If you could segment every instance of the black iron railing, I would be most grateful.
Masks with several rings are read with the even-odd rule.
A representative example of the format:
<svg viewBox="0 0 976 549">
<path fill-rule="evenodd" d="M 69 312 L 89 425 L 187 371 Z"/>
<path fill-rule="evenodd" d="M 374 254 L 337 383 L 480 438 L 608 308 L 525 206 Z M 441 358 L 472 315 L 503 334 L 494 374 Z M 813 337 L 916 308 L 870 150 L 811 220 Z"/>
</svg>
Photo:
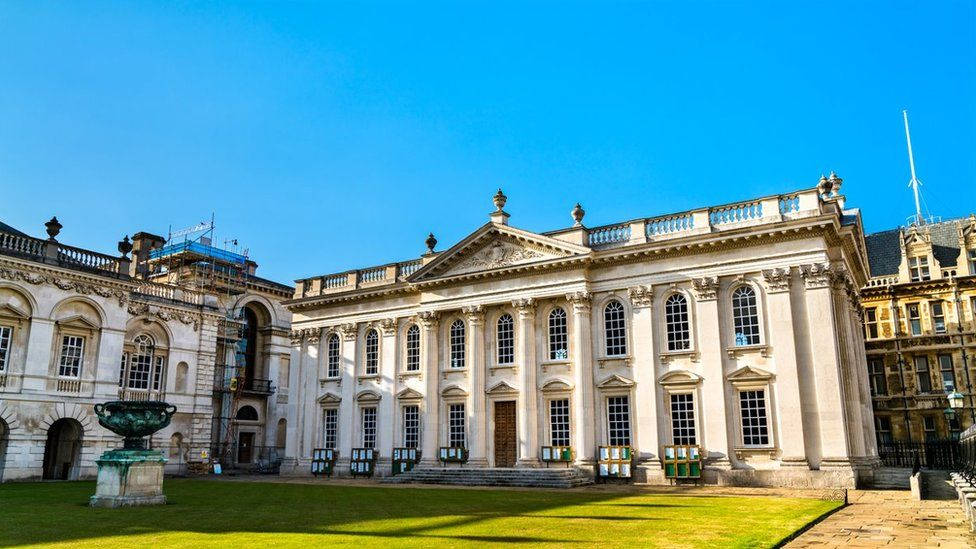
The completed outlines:
<svg viewBox="0 0 976 549">
<path fill-rule="evenodd" d="M 954 469 L 958 472 L 970 483 L 976 483 L 976 426 L 972 426 L 964 432 L 960 438 L 959 445 L 959 455 Z"/>
<path fill-rule="evenodd" d="M 953 440 L 939 440 L 937 441 L 915 442 L 888 442 L 879 444 L 878 451 L 879 457 L 885 466 L 952 470 L 960 454 L 960 442 Z"/>
<path fill-rule="evenodd" d="M 219 443 L 211 446 L 211 460 L 216 463 L 220 463 L 224 469 L 244 469 L 254 473 L 278 474 L 284 454 L 284 448 L 269 446 L 246 445 L 242 446 L 237 443 Z"/>
</svg>

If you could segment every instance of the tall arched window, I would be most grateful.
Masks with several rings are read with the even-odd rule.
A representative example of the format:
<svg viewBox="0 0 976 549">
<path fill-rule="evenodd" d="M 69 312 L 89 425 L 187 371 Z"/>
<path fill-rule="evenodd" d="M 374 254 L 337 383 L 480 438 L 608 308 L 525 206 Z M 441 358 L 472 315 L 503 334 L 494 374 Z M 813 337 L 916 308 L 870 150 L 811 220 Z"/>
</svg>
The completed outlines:
<svg viewBox="0 0 976 549">
<path fill-rule="evenodd" d="M 564 309 L 557 307 L 550 312 L 548 319 L 548 338 L 549 360 L 563 360 L 568 359 L 567 315 Z"/>
<path fill-rule="evenodd" d="M 453 368 L 463 368 L 465 365 L 465 327 L 464 323 L 461 319 L 457 319 L 450 325 L 450 366 Z"/>
<path fill-rule="evenodd" d="M 606 356 L 615 356 L 626 355 L 627 351 L 625 311 L 623 305 L 618 300 L 612 300 L 605 306 L 604 313 L 604 323 L 606 351 Z"/>
<path fill-rule="evenodd" d="M 688 308 L 687 300 L 684 295 L 676 293 L 668 297 L 665 303 L 665 314 L 668 351 L 678 351 L 689 350 L 691 347 L 690 328 Z"/>
<path fill-rule="evenodd" d="M 760 344 L 760 331 L 758 310 L 756 294 L 751 286 L 741 286 L 732 293 L 732 306 L 735 335 L 735 346 Z"/>
<path fill-rule="evenodd" d="M 411 325 L 406 332 L 406 371 L 416 371 L 420 369 L 420 331 L 418 325 Z"/>
<path fill-rule="evenodd" d="M 128 381 L 128 387 L 131 389 L 137 389 L 148 390 L 154 361 L 154 341 L 148 334 L 141 334 L 133 340 L 135 351 L 130 363 Z"/>
<path fill-rule="evenodd" d="M 365 375 L 374 375 L 378 373 L 379 351 L 379 339 L 377 331 L 374 328 L 366 332 L 365 341 Z"/>
<path fill-rule="evenodd" d="M 506 313 L 499 318 L 496 331 L 497 337 L 497 360 L 498 364 L 510 364 L 514 363 L 514 321 L 511 315 Z"/>
<path fill-rule="evenodd" d="M 339 336 L 334 333 L 329 335 L 327 342 L 327 378 L 336 378 L 340 376 L 340 349 Z"/>
</svg>

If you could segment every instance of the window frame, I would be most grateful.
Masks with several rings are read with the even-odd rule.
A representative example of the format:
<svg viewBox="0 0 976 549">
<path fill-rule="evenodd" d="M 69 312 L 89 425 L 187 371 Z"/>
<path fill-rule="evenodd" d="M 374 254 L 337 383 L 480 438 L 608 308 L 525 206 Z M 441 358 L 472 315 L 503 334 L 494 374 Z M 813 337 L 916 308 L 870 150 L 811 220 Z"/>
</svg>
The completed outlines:
<svg viewBox="0 0 976 549">
<path fill-rule="evenodd" d="M 572 410 L 570 396 L 561 396 L 548 399 L 546 407 L 549 431 L 549 440 L 551 446 L 571 446 L 572 442 Z M 564 410 L 562 405 L 557 405 L 557 403 L 565 403 Z M 554 416 L 554 411 L 559 413 Z M 559 409 L 555 411 L 554 407 Z"/>
<path fill-rule="evenodd" d="M 360 440 L 362 448 L 368 448 L 377 449 L 377 445 L 379 429 L 379 425 L 378 410 L 376 406 L 360 406 Z"/>
<path fill-rule="evenodd" d="M 409 372 L 417 372 L 421 371 L 421 332 L 418 324 L 410 324 L 406 329 L 404 333 L 404 371 Z"/>
<path fill-rule="evenodd" d="M 910 256 L 908 259 L 909 276 L 910 282 L 919 282 L 931 280 L 931 273 L 927 255 L 919 255 L 917 256 Z"/>
<path fill-rule="evenodd" d="M 743 448 L 773 448 L 774 440 L 770 410 L 769 391 L 768 387 L 742 387 L 737 390 L 737 404 L 740 442 Z M 747 419 L 754 419 L 752 415 L 747 416 L 744 405 L 746 401 L 761 403 L 761 408 L 749 408 L 762 412 L 755 419 L 762 421 L 753 425 L 747 425 Z M 761 393 L 761 399 L 753 396 L 747 400 L 743 400 L 747 393 Z M 747 442 L 748 438 L 758 437 L 760 442 Z M 748 429 L 755 429 L 755 433 L 746 434 Z M 766 438 L 765 442 L 761 441 L 762 436 Z"/>
<path fill-rule="evenodd" d="M 8 370 L 8 365 L 13 352 L 13 345 L 14 327 L 7 325 L 0 325 L 0 374 L 5 374 Z M 7 335 L 3 335 L 5 331 Z"/>
<path fill-rule="evenodd" d="M 947 330 L 945 308 L 942 301 L 937 300 L 929 302 L 929 310 L 933 333 L 938 334 L 946 334 Z"/>
<path fill-rule="evenodd" d="M 57 377 L 63 379 L 81 379 L 84 368 L 84 361 L 88 337 L 73 333 L 61 333 L 61 342 L 58 357 L 58 373 Z M 65 351 L 77 349 L 77 356 L 66 356 Z M 80 345 L 69 345 L 68 339 L 80 341 Z M 77 364 L 69 365 L 65 363 L 66 358 L 77 362 Z M 63 373 L 67 367 L 70 373 Z M 75 370 L 71 374 L 70 370 Z"/>
<path fill-rule="evenodd" d="M 697 445 L 699 440 L 698 433 L 698 424 L 696 398 L 695 391 L 667 391 L 668 399 L 668 414 L 670 426 L 671 439 L 672 445 Z M 676 410 L 675 403 L 675 396 L 680 400 L 687 399 L 687 402 L 677 404 L 690 404 L 690 418 L 686 415 L 680 418 L 676 417 L 676 412 L 683 414 L 687 414 L 689 409 L 680 410 Z M 687 431 L 683 434 L 676 434 L 682 430 Z M 676 424 L 680 422 L 684 424 Z"/>
<path fill-rule="evenodd" d="M 326 379 L 337 379 L 341 377 L 342 369 L 341 338 L 337 332 L 330 332 L 326 338 Z"/>
<path fill-rule="evenodd" d="M 905 305 L 906 313 L 906 321 L 908 325 L 909 333 L 912 336 L 918 336 L 922 335 L 921 312 L 921 308 L 920 303 L 916 302 L 914 303 L 908 303 Z M 914 310 L 914 316 L 911 314 Z"/>
<path fill-rule="evenodd" d="M 421 431 L 422 422 L 420 408 L 419 404 L 405 404 L 401 406 L 401 440 L 403 447 L 420 449 L 422 444 Z M 411 409 L 416 416 L 415 418 L 408 418 L 408 413 Z M 415 439 L 411 446 L 411 438 Z"/>
<path fill-rule="evenodd" d="M 569 337 L 568 330 L 569 324 L 568 315 L 565 309 L 561 306 L 556 306 L 551 309 L 547 316 L 547 355 L 549 361 L 564 361 L 569 360 Z"/>
<path fill-rule="evenodd" d="M 955 374 L 953 359 L 951 354 L 943 353 L 938 355 L 937 356 L 937 362 L 939 366 L 940 380 L 941 387 L 945 393 L 950 393 L 957 390 L 957 382 Z M 948 373 L 951 383 L 947 388 L 946 384 L 946 376 Z M 946 359 L 948 363 L 948 368 L 946 362 L 942 359 Z"/>
<path fill-rule="evenodd" d="M 447 419 L 446 425 L 447 431 L 447 446 L 452 447 L 456 447 L 467 448 L 467 407 L 465 402 L 448 402 L 446 407 Z M 460 445 L 455 443 L 461 441 Z M 457 408 L 461 409 L 458 412 Z"/>
<path fill-rule="evenodd" d="M 885 396 L 888 394 L 887 381 L 887 375 L 885 371 L 884 356 L 867 356 L 867 362 L 870 388 L 872 396 Z"/>
<path fill-rule="evenodd" d="M 892 429 L 891 418 L 888 416 L 876 416 L 875 418 L 876 436 L 878 444 L 881 445 L 892 444 L 894 441 Z M 886 425 L 886 430 L 881 428 Z"/>
<path fill-rule="evenodd" d="M 929 415 L 922 415 L 922 421 L 923 439 L 925 442 L 936 441 L 939 439 L 938 434 L 938 425 L 935 416 Z"/>
<path fill-rule="evenodd" d="M 633 439 L 633 428 L 631 399 L 629 394 L 606 395 L 604 408 L 606 413 L 606 417 L 607 441 L 609 446 L 631 446 Z M 623 404 L 627 407 L 624 414 L 618 408 L 615 412 L 614 406 L 620 407 L 620 403 L 614 404 L 615 399 L 623 399 Z M 622 425 L 626 427 L 626 438 L 621 438 Z M 617 413 L 617 420 L 613 419 Z M 613 425 L 617 422 L 617 426 Z"/>
<path fill-rule="evenodd" d="M 761 301 L 762 292 L 755 286 L 747 282 L 734 285 L 729 289 L 728 302 L 731 319 L 732 337 L 732 347 L 741 348 L 746 348 L 760 346 L 765 343 L 763 312 Z M 737 313 L 742 307 L 736 303 L 738 293 L 747 290 L 751 293 L 753 302 L 751 307 L 755 311 L 749 316 L 754 316 L 754 323 L 750 322 L 749 326 L 754 328 L 755 342 L 751 338 L 741 343 L 738 337 L 739 322 L 737 317 Z"/>
<path fill-rule="evenodd" d="M 865 335 L 866 339 L 878 339 L 880 334 L 880 327 L 877 314 L 877 307 L 870 307 L 864 309 L 865 315 Z"/>
<path fill-rule="evenodd" d="M 370 328 L 365 331 L 363 338 L 363 376 L 374 376 L 379 375 L 380 351 L 380 338 L 378 330 L 374 328 Z"/>
<path fill-rule="evenodd" d="M 603 346 L 604 356 L 611 358 L 628 356 L 629 351 L 627 318 L 628 314 L 628 309 L 619 298 L 613 297 L 606 301 L 602 308 Z M 609 317 L 610 307 L 616 305 L 615 310 L 619 310 L 619 317 L 611 319 Z M 611 325 L 612 321 L 616 325 Z"/>
<path fill-rule="evenodd" d="M 448 368 L 454 370 L 463 370 L 466 366 L 466 325 L 463 319 L 457 318 L 448 326 L 448 353 L 449 361 Z"/>
<path fill-rule="evenodd" d="M 927 394 L 932 393 L 931 368 L 931 365 L 928 360 L 928 355 L 914 355 L 912 361 L 916 376 L 916 389 L 919 394 Z M 925 368 L 921 368 L 918 366 L 924 362 Z M 923 391 L 923 385 L 927 387 L 927 389 Z M 924 379 L 926 383 L 922 383 Z"/>
<path fill-rule="evenodd" d="M 679 291 L 674 291 L 666 296 L 663 303 L 664 313 L 665 341 L 666 353 L 682 353 L 694 350 L 694 336 L 691 301 L 687 295 Z M 683 304 L 683 310 L 684 319 L 674 320 L 673 316 L 679 315 L 681 311 L 672 312 L 670 308 L 674 299 L 680 299 Z M 672 339 L 673 328 L 684 333 L 684 340 Z M 678 330 L 683 323 L 683 329 Z"/>
<path fill-rule="evenodd" d="M 503 312 L 498 318 L 495 323 L 495 357 L 497 365 L 515 365 L 515 321 L 513 316 L 507 312 Z"/>
</svg>

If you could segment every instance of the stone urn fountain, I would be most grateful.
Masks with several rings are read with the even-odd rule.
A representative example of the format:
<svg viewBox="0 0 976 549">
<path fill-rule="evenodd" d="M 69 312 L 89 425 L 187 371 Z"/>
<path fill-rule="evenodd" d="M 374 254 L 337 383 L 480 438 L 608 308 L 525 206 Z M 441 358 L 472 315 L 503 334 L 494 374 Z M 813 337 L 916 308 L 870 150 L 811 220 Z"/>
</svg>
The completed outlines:
<svg viewBox="0 0 976 549">
<path fill-rule="evenodd" d="M 166 498 L 162 491 L 164 465 L 167 461 L 159 451 L 146 449 L 144 438 L 168 426 L 177 407 L 158 401 L 113 401 L 94 405 L 99 424 L 124 438 L 123 448 L 106 451 L 96 462 L 98 466 L 97 486 L 95 495 L 90 498 L 90 506 L 95 507 L 120 507 L 124 506 L 166 504 Z"/>
</svg>

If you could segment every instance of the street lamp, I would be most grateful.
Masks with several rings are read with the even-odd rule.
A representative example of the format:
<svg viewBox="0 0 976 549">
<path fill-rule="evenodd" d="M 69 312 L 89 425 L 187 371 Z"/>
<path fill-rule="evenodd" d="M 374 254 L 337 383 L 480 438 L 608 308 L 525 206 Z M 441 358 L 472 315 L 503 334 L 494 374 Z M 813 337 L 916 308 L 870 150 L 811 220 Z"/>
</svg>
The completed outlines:
<svg viewBox="0 0 976 549">
<path fill-rule="evenodd" d="M 960 393 L 956 391 L 947 394 L 946 397 L 950 407 L 946 410 L 953 410 L 953 415 L 955 414 L 954 410 L 962 408 L 964 405 L 964 396 Z M 947 416 L 949 415 L 947 411 Z"/>
</svg>

